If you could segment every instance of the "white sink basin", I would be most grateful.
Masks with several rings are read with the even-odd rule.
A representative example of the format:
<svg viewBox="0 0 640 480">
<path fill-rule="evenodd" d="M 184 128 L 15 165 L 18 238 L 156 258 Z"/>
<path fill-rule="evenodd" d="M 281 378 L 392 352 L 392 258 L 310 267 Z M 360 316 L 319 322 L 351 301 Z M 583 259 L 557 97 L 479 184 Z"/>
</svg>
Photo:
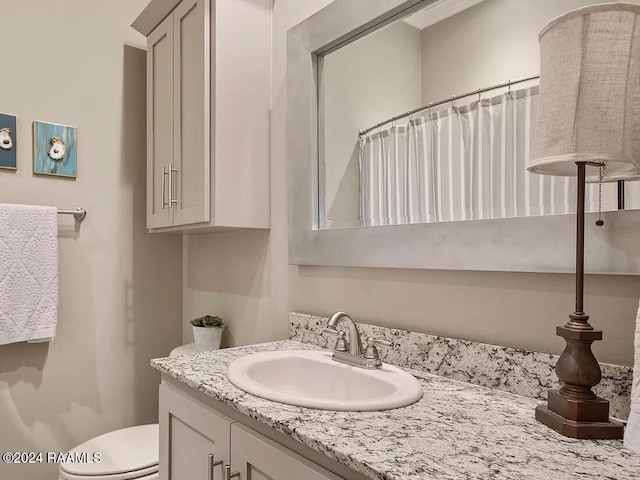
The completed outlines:
<svg viewBox="0 0 640 480">
<path fill-rule="evenodd" d="M 346 365 L 332 360 L 330 352 L 300 350 L 296 351 L 277 351 L 256 353 L 239 358 L 230 364 L 227 371 L 228 380 L 239 388 L 254 395 L 278 402 L 299 406 L 329 410 L 352 411 L 362 411 L 383 410 L 401 407 L 414 403 L 422 397 L 423 389 L 418 380 L 408 373 L 396 367 L 384 363 L 381 369 L 370 370 Z"/>
</svg>

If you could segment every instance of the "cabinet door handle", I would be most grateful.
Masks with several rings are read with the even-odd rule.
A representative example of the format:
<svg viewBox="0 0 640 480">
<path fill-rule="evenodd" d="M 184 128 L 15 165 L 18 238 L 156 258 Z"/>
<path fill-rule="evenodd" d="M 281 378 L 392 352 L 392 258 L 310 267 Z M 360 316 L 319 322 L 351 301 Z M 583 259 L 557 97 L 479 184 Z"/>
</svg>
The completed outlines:
<svg viewBox="0 0 640 480">
<path fill-rule="evenodd" d="M 225 477 L 227 477 L 223 480 L 233 480 L 231 479 L 236 478 L 240 479 L 241 477 L 241 472 L 237 471 L 233 473 L 231 473 L 231 466 L 226 464 L 225 469 Z"/>
<path fill-rule="evenodd" d="M 163 166 L 162 169 L 161 185 L 162 205 L 162 209 L 165 211 L 166 207 L 170 206 L 170 203 L 166 202 L 166 189 L 165 176 L 169 176 L 169 172 L 167 171 L 165 166 Z M 170 177 L 169 180 L 170 182 Z"/>
<path fill-rule="evenodd" d="M 171 206 L 175 204 L 178 204 L 178 200 L 173 198 L 174 186 L 173 179 L 173 175 L 175 172 L 177 177 L 178 169 L 174 168 L 174 164 L 170 164 L 169 167 L 169 201 Z"/>
<path fill-rule="evenodd" d="M 224 462 L 222 460 L 218 461 L 215 461 L 214 454 L 209 454 L 208 457 L 208 480 L 214 480 L 214 471 L 215 467 L 223 465 Z"/>
</svg>

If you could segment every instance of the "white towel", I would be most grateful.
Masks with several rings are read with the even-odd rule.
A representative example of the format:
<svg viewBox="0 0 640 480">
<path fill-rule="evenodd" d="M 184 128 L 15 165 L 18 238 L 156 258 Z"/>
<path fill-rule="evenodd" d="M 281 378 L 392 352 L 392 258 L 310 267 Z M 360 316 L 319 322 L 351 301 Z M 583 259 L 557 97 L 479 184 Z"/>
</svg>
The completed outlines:
<svg viewBox="0 0 640 480">
<path fill-rule="evenodd" d="M 58 279 L 57 210 L 53 207 L 39 207 L 33 206 L 0 204 L 0 345 L 33 340 L 50 339 L 55 336 L 57 323 Z"/>
<path fill-rule="evenodd" d="M 631 411 L 625 431 L 624 442 L 625 446 L 636 453 L 640 455 L 640 304 L 639 304 L 636 322 L 635 343 L 634 342 L 635 354 L 632 392 L 631 397 Z"/>
</svg>

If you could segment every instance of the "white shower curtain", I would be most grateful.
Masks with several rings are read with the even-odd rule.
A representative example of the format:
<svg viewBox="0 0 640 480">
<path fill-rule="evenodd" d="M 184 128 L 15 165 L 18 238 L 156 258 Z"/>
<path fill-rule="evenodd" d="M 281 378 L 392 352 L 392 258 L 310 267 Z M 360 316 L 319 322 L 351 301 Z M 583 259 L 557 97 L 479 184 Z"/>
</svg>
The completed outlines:
<svg viewBox="0 0 640 480">
<path fill-rule="evenodd" d="M 555 177 L 530 174 L 526 169 L 532 149 L 538 97 L 538 87 L 531 87 L 461 106 L 455 106 L 413 119 L 407 124 L 373 132 L 360 138 L 360 221 L 363 226 L 387 225 L 512 217 L 575 212 L 576 179 L 568 177 Z M 597 185 L 587 185 L 587 209 L 597 209 Z"/>
</svg>

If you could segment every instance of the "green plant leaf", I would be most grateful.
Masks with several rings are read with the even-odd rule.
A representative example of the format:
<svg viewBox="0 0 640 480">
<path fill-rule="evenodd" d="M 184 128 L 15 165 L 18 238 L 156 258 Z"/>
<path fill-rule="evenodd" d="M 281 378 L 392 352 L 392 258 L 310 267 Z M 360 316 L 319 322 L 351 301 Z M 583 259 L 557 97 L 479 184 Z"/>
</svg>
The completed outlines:
<svg viewBox="0 0 640 480">
<path fill-rule="evenodd" d="M 224 324 L 222 317 L 208 315 L 191 320 L 190 322 L 193 326 L 200 327 L 222 327 Z"/>
</svg>

